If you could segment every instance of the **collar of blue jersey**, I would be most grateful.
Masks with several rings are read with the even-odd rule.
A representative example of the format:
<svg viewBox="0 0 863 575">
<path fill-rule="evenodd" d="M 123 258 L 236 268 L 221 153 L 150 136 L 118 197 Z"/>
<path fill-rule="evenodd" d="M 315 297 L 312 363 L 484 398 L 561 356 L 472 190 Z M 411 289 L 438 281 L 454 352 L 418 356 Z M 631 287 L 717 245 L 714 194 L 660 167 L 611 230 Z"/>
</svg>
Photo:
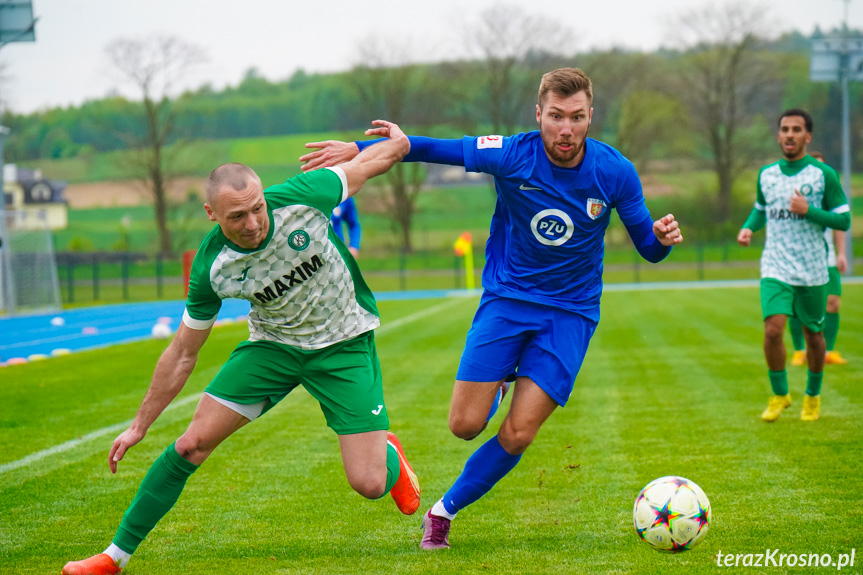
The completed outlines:
<svg viewBox="0 0 863 575">
<path fill-rule="evenodd" d="M 585 152 L 584 157 L 579 167 L 574 183 L 575 189 L 586 189 L 588 182 L 584 181 L 592 171 L 592 167 L 594 162 L 594 150 L 595 144 L 594 140 L 590 138 L 586 138 L 585 143 Z M 548 181 L 554 181 L 554 177 L 552 169 L 552 162 L 549 160 L 543 145 L 541 138 L 537 138 L 537 166 L 542 178 Z"/>
</svg>

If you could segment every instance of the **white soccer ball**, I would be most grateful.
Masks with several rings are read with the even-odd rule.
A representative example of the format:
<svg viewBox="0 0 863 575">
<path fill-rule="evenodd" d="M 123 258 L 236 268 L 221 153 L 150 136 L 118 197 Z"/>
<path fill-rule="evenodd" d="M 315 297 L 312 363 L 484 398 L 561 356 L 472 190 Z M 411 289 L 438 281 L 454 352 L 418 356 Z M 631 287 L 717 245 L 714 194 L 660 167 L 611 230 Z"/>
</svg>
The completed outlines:
<svg viewBox="0 0 863 575">
<path fill-rule="evenodd" d="M 641 539 L 660 551 L 676 553 L 688 550 L 699 544 L 707 534 L 711 517 L 711 508 L 708 498 L 699 486 L 686 478 L 675 476 L 667 476 L 653 480 L 642 489 L 636 498 L 633 513 L 635 529 Z"/>
<path fill-rule="evenodd" d="M 154 325 L 151 330 L 151 337 L 158 339 L 165 339 L 171 336 L 173 332 L 170 326 L 166 323 L 161 323 L 161 322 Z"/>
</svg>

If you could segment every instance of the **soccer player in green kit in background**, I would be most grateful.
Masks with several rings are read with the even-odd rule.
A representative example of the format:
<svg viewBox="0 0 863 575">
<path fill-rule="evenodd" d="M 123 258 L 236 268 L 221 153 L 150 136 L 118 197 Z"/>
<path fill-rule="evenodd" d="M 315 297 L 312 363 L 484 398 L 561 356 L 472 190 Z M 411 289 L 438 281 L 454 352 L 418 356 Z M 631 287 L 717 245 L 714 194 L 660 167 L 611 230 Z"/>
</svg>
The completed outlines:
<svg viewBox="0 0 863 575">
<path fill-rule="evenodd" d="M 761 301 L 765 328 L 764 349 L 773 396 L 761 417 L 764 422 L 775 422 L 792 401 L 788 386 L 786 367 L 786 351 L 783 338 L 787 317 L 797 317 L 803 326 L 809 365 L 807 385 L 802 404 L 801 420 L 814 421 L 820 417 L 820 396 L 825 358 L 824 330 L 828 276 L 827 248 L 824 237 L 825 227 L 847 231 L 850 226 L 850 210 L 836 173 L 833 169 L 807 155 L 806 149 L 812 138 L 812 119 L 805 110 L 789 109 L 780 116 L 777 140 L 785 158 L 763 167 L 758 175 L 756 205 L 737 236 L 738 244 L 750 246 L 753 233 L 766 226 L 767 236 L 761 260 Z"/>
<path fill-rule="evenodd" d="M 846 232 L 827 228 L 824 232 L 828 250 L 828 264 L 829 280 L 827 289 L 828 293 L 824 334 L 826 345 L 825 363 L 842 365 L 848 362 L 840 353 L 834 349 L 839 329 L 839 315 L 841 292 L 841 274 L 847 270 L 848 262 L 846 254 Z M 804 338 L 801 323 L 795 318 L 789 318 L 789 326 L 795 351 L 791 361 L 791 366 L 802 366 L 807 364 Z M 825 163 L 824 156 L 819 152 L 812 151 L 808 154 L 820 162 Z"/>
</svg>

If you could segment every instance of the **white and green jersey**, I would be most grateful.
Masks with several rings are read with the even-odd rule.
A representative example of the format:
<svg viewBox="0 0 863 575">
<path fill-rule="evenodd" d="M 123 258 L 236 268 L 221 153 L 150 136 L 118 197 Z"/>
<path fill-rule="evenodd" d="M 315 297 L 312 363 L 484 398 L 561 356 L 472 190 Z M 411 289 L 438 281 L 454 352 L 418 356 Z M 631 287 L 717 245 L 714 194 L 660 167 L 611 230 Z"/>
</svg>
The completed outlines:
<svg viewBox="0 0 863 575">
<path fill-rule="evenodd" d="M 837 213 L 849 212 L 849 208 L 836 172 L 831 168 L 809 156 L 793 162 L 784 159 L 762 168 L 759 174 L 755 208 L 766 214 L 766 241 L 761 260 L 761 277 L 776 279 L 790 285 L 803 286 L 817 286 L 828 283 L 827 245 L 825 241 L 825 227 L 790 211 L 790 202 L 795 190 L 800 192 L 812 206 Z"/>
<path fill-rule="evenodd" d="M 302 174 L 264 190 L 270 224 L 268 236 L 258 248 L 249 250 L 232 244 L 217 225 L 205 238 L 194 259 L 183 322 L 192 329 L 206 329 L 215 322 L 223 298 L 245 299 L 252 303 L 249 317 L 250 341 L 267 340 L 307 350 L 320 349 L 354 337 L 380 326 L 374 297 L 362 277 L 356 262 L 331 228 L 329 218 L 333 209 L 347 197 L 347 185 L 344 172 L 337 167 Z"/>
</svg>

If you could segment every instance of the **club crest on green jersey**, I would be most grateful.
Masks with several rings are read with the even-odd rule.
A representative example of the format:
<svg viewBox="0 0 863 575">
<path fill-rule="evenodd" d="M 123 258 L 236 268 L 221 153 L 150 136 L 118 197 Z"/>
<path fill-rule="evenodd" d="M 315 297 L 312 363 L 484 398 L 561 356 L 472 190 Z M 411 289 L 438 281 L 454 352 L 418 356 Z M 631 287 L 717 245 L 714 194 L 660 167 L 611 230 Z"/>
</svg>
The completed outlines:
<svg viewBox="0 0 863 575">
<path fill-rule="evenodd" d="M 310 242 L 310 237 L 308 233 L 303 230 L 298 230 L 291 232 L 288 238 L 288 244 L 297 251 L 302 251 L 306 249 Z"/>
<path fill-rule="evenodd" d="M 805 184 L 800 187 L 800 191 L 801 195 L 806 196 L 810 196 L 813 192 L 813 187 L 809 184 Z"/>
</svg>

